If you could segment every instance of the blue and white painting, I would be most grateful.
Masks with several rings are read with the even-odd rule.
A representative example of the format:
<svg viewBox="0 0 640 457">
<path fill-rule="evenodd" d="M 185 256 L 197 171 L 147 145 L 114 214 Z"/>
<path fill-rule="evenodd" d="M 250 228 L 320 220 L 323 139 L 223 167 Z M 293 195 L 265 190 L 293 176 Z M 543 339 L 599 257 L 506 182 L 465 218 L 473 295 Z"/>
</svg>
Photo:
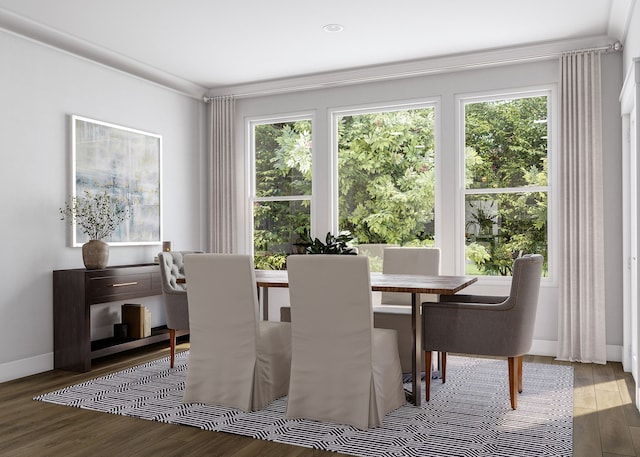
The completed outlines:
<svg viewBox="0 0 640 457">
<path fill-rule="evenodd" d="M 73 196 L 82 196 L 86 190 L 94 194 L 106 192 L 114 197 L 123 198 L 131 202 L 131 216 L 108 238 L 104 240 L 111 245 L 127 245 L 158 244 L 161 240 L 161 166 L 162 136 L 77 116 L 72 116 L 73 159 Z M 73 235 L 73 246 L 80 245 L 89 240 L 87 236 L 76 228 Z"/>
</svg>

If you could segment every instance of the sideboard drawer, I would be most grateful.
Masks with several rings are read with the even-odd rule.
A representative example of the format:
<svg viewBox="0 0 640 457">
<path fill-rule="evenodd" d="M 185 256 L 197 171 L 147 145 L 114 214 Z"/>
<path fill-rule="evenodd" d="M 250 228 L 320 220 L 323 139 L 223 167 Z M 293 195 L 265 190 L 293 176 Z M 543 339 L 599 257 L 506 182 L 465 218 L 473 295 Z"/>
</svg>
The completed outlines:
<svg viewBox="0 0 640 457">
<path fill-rule="evenodd" d="M 91 306 L 96 304 L 130 300 L 162 294 L 159 264 L 140 264 L 134 265 L 116 266 L 98 270 L 75 269 L 55 270 L 53 274 L 54 367 L 82 371 L 91 370 L 91 359 L 170 339 L 165 328 L 157 328 L 152 331 L 152 337 L 123 341 L 112 338 L 107 338 L 96 342 L 91 340 Z"/>
<path fill-rule="evenodd" d="M 118 300 L 118 296 L 123 296 L 124 299 L 132 294 L 143 294 L 152 292 L 152 276 L 150 272 L 144 274 L 126 275 L 95 277 L 88 279 L 87 299 L 93 303 L 99 303 Z"/>
</svg>

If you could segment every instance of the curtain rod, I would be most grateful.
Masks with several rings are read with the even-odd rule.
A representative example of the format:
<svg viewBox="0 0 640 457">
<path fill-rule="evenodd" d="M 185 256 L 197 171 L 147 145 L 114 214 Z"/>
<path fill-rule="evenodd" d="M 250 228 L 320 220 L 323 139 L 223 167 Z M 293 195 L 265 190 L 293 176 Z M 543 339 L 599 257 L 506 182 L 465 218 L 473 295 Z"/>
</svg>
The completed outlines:
<svg viewBox="0 0 640 457">
<path fill-rule="evenodd" d="M 204 103 L 208 103 L 214 100 L 215 99 L 226 99 L 235 97 L 232 95 L 226 95 L 224 96 L 217 96 L 211 97 L 207 96 L 203 96 L 203 98 L 202 98 Z"/>
<path fill-rule="evenodd" d="M 621 42 L 617 40 L 614 43 L 598 47 L 563 51 L 547 51 L 540 54 L 535 53 L 521 58 L 507 59 L 490 59 L 484 63 L 473 63 L 469 65 L 459 65 L 447 66 L 422 70 L 376 75 L 369 77 L 348 78 L 327 82 L 313 82 L 309 84 L 296 85 L 289 87 L 280 87 L 272 89 L 265 89 L 249 90 L 246 92 L 235 93 L 231 96 L 238 98 L 286 93 L 304 90 L 309 90 L 330 87 L 342 86 L 351 84 L 372 82 L 385 80 L 455 71 L 507 64 L 538 60 L 548 58 L 557 58 L 564 54 L 594 51 L 606 52 L 618 52 L 622 50 L 623 46 Z M 203 103 L 209 103 L 218 96 L 203 96 Z"/>
<path fill-rule="evenodd" d="M 596 51 L 605 52 L 618 52 L 622 50 L 623 46 L 621 42 L 616 40 L 614 43 L 604 46 L 583 49 L 564 51 L 563 54 L 577 53 L 584 52 Z"/>
</svg>

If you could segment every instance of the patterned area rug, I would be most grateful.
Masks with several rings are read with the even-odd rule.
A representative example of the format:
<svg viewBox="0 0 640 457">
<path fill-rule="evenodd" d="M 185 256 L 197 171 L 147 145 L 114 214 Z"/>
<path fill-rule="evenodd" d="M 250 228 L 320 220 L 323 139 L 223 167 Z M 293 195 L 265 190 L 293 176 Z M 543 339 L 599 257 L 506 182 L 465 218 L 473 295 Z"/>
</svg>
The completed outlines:
<svg viewBox="0 0 640 457">
<path fill-rule="evenodd" d="M 461 456 L 482 456 L 527 457 L 538 456 L 571 457 L 572 451 L 573 367 L 559 365 L 524 363 L 524 392 L 519 395 L 517 411 L 510 409 L 507 381 L 507 363 L 503 360 L 472 358 L 449 356 L 447 366 L 447 382 L 432 381 L 431 401 L 418 408 L 408 404 L 385 416 L 383 427 L 362 431 L 349 426 L 305 420 L 290 420 L 285 417 L 286 397 L 276 400 L 263 411 L 246 413 L 230 408 L 181 403 L 187 368 L 188 351 L 176 355 L 175 369 L 170 369 L 168 357 L 33 398 L 53 403 L 168 423 L 192 426 L 207 430 L 232 433 L 267 440 L 361 456 Z"/>
</svg>

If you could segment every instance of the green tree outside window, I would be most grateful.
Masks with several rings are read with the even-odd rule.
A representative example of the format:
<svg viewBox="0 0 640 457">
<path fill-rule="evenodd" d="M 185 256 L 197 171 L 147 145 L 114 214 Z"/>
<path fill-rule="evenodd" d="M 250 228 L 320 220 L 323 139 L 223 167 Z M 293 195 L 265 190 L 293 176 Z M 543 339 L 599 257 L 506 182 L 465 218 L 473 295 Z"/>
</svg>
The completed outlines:
<svg viewBox="0 0 640 457">
<path fill-rule="evenodd" d="M 530 97 L 469 103 L 465 104 L 465 162 L 466 166 L 465 215 L 466 274 L 510 275 L 513 259 L 522 253 L 540 253 L 545 258 L 544 271 L 548 270 L 548 232 L 547 219 L 548 197 L 548 165 L 547 96 Z"/>
</svg>

